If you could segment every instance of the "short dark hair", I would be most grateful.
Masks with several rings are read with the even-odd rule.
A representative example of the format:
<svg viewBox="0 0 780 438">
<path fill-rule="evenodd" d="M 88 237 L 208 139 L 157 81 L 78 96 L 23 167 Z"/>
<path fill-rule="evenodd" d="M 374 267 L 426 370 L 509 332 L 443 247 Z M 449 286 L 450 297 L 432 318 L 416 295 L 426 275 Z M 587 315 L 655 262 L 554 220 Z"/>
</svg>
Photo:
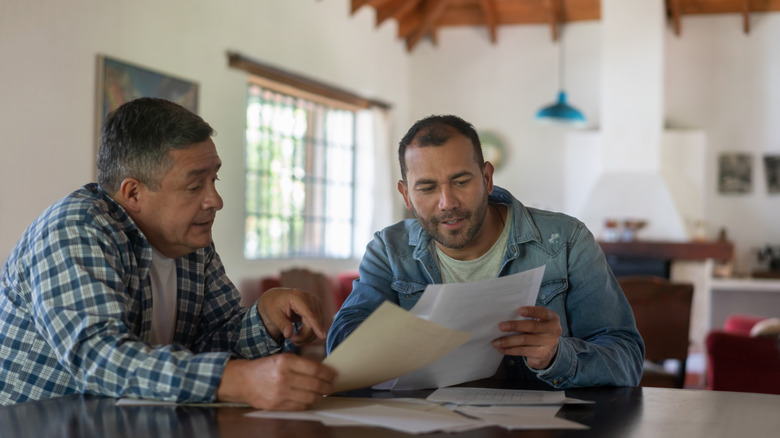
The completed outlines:
<svg viewBox="0 0 780 438">
<path fill-rule="evenodd" d="M 107 193 L 115 193 L 120 187 L 123 180 L 129 177 L 136 178 L 154 190 L 158 190 L 161 179 L 173 164 L 168 152 L 173 149 L 185 149 L 193 144 L 205 141 L 215 134 L 212 127 L 197 115 L 177 104 L 164 99 L 143 97 L 135 99 L 120 106 L 108 115 L 102 126 L 97 162 L 98 172 L 98 183 Z"/>
<path fill-rule="evenodd" d="M 420 147 L 431 146 L 441 146 L 451 138 L 451 130 L 446 128 L 450 127 L 454 128 L 461 134 L 469 138 L 474 148 L 474 159 L 481 169 L 484 165 L 484 159 L 480 139 L 475 129 L 470 123 L 455 115 L 432 115 L 417 121 L 407 132 L 399 143 L 398 156 L 403 181 L 406 181 L 407 166 L 405 160 L 405 153 L 409 145 L 416 139 Z"/>
</svg>

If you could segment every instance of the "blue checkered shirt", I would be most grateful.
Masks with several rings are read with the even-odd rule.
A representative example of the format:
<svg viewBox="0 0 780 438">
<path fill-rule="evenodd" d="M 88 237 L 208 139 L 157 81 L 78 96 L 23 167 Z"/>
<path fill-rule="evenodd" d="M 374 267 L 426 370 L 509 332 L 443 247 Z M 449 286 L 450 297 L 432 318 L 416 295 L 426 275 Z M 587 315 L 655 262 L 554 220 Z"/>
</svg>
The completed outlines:
<svg viewBox="0 0 780 438">
<path fill-rule="evenodd" d="M 26 230 L 9 256 L 0 274 L 0 406 L 76 393 L 100 394 L 105 396 L 149 398 L 185 402 L 213 401 L 225 364 L 230 357 L 254 358 L 292 349 L 290 342 L 278 343 L 268 335 L 255 308 L 239 308 L 240 294 L 228 278 L 213 245 L 177 259 L 177 310 L 173 343 L 163 347 L 148 344 L 152 318 L 152 294 L 149 272 L 152 256 L 151 245 L 125 211 L 95 184 L 88 184 L 49 207 Z"/>
</svg>

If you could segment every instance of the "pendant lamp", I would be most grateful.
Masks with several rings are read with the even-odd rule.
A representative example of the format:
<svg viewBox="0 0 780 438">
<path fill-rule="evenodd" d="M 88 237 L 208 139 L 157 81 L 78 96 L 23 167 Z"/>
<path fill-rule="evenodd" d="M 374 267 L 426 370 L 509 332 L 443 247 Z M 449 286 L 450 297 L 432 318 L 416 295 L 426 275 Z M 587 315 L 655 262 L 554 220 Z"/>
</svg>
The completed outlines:
<svg viewBox="0 0 780 438">
<path fill-rule="evenodd" d="M 559 90 L 558 97 L 556 102 L 542 108 L 536 113 L 535 120 L 540 123 L 549 124 L 562 125 L 581 128 L 586 126 L 586 120 L 582 112 L 567 103 L 566 93 L 564 87 L 564 52 L 563 35 L 559 40 Z"/>
</svg>

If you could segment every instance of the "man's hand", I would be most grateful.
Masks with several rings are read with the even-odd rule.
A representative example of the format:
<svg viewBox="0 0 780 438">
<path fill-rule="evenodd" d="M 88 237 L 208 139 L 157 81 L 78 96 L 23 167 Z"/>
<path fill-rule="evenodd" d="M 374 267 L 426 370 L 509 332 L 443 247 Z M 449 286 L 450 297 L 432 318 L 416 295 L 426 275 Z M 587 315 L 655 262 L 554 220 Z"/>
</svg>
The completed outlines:
<svg viewBox="0 0 780 438">
<path fill-rule="evenodd" d="M 553 311 L 541 306 L 526 306 L 519 309 L 520 316 L 530 318 L 516 321 L 507 321 L 499 323 L 499 329 L 503 332 L 512 332 L 513 334 L 492 340 L 492 346 L 505 355 L 524 356 L 529 366 L 535 369 L 543 369 L 549 366 L 557 352 L 559 339 L 562 333 L 559 316 Z"/>
<path fill-rule="evenodd" d="M 287 288 L 272 288 L 262 293 L 257 304 L 257 309 L 269 335 L 276 339 L 281 335 L 298 345 L 308 344 L 318 338 L 325 339 L 326 333 L 323 327 L 323 318 L 318 297 L 297 289 Z M 300 330 L 295 334 L 293 325 L 296 321 L 302 323 Z"/>
<path fill-rule="evenodd" d="M 252 360 L 237 359 L 229 361 L 225 368 L 217 392 L 217 401 L 247 403 L 258 409 L 291 411 L 296 410 L 303 410 L 332 392 L 336 373 L 332 369 L 317 362 L 291 354 L 285 353 Z"/>
</svg>

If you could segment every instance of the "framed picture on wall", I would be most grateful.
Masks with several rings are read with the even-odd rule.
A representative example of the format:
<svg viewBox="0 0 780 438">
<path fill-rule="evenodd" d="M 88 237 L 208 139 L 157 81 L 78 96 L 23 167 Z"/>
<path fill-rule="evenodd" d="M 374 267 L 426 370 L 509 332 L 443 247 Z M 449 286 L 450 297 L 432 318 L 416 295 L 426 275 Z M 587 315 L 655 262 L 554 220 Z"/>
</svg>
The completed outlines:
<svg viewBox="0 0 780 438">
<path fill-rule="evenodd" d="M 98 55 L 98 130 L 107 114 L 129 100 L 140 97 L 159 97 L 178 103 L 193 112 L 198 113 L 198 84 L 193 81 L 181 78 L 106 56 Z"/>
<path fill-rule="evenodd" d="M 720 194 L 743 194 L 752 192 L 752 177 L 753 155 L 745 153 L 723 153 L 719 155 L 718 170 L 718 189 Z"/>
<path fill-rule="evenodd" d="M 768 194 L 780 194 L 780 155 L 764 155 L 763 159 L 764 161 L 764 167 L 766 179 L 767 191 Z"/>
</svg>

